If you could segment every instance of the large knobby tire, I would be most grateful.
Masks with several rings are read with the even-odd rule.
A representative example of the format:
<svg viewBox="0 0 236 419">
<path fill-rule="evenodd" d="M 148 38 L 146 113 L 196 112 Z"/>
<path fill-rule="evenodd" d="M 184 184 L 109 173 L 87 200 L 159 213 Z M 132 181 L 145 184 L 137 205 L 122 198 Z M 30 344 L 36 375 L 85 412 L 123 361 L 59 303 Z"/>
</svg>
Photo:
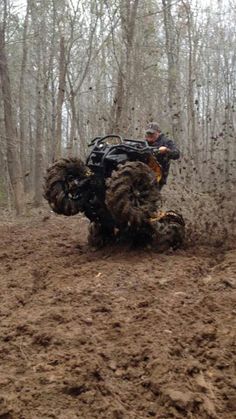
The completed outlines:
<svg viewBox="0 0 236 419">
<path fill-rule="evenodd" d="M 81 180 L 86 178 L 87 169 L 84 163 L 79 159 L 73 158 L 68 159 L 61 159 L 55 162 L 47 171 L 47 175 L 45 176 L 44 193 L 44 197 L 48 202 L 50 206 L 54 212 L 68 216 L 74 215 L 82 210 L 80 200 L 75 198 L 73 195 L 73 189 L 75 189 L 78 182 Z"/>
<path fill-rule="evenodd" d="M 173 249 L 177 249 L 183 245 L 185 237 L 185 223 L 183 218 L 181 214 L 177 213 L 174 211 L 167 211 L 165 216 L 159 221 L 153 224 L 154 232 L 153 239 L 155 244 L 159 247 L 164 249 L 172 247 Z"/>
<path fill-rule="evenodd" d="M 91 246 L 97 248 L 101 248 L 107 244 L 110 243 L 115 240 L 114 229 L 109 229 L 97 222 L 93 222 L 89 225 L 88 244 Z"/>
<path fill-rule="evenodd" d="M 160 193 L 155 175 L 151 169 L 145 164 L 141 162 L 128 162 L 122 165 L 119 165 L 117 170 L 113 171 L 111 176 L 106 183 L 107 188 L 106 195 L 106 204 L 114 219 L 118 225 L 138 226 L 146 222 L 152 214 L 157 209 L 158 201 L 160 201 Z"/>
</svg>

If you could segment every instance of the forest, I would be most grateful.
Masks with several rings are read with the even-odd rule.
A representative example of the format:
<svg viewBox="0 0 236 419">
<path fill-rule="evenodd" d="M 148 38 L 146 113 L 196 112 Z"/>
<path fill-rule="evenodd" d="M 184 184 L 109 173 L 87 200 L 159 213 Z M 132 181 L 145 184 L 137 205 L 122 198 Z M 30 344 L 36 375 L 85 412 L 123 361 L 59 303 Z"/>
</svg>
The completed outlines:
<svg viewBox="0 0 236 419">
<path fill-rule="evenodd" d="M 163 131 L 173 138 L 181 150 L 182 160 L 173 167 L 174 181 L 184 189 L 210 194 L 231 191 L 235 188 L 236 156 L 235 132 L 236 128 L 235 104 L 236 98 L 236 32 L 235 28 L 236 8 L 234 1 L 212 1 L 206 2 L 162 0 L 132 1 L 119 0 L 115 1 L 91 0 L 66 1 L 54 0 L 37 1 L 29 0 L 24 2 L 3 0 L 0 9 L 0 73 L 1 79 L 0 128 L 1 138 L 0 161 L 0 204 L 21 213 L 28 201 L 39 207 L 43 201 L 42 192 L 43 178 L 47 167 L 54 161 L 62 156 L 78 156 L 84 159 L 87 153 L 87 143 L 96 136 L 117 133 L 130 138 L 143 139 L 146 125 L 150 121 L 158 121 Z"/>
</svg>

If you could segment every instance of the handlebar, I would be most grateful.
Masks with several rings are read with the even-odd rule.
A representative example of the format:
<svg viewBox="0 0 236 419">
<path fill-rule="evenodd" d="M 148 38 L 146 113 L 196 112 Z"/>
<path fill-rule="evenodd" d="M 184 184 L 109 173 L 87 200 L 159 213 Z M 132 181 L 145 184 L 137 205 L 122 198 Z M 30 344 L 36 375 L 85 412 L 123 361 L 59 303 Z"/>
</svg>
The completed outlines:
<svg viewBox="0 0 236 419">
<path fill-rule="evenodd" d="M 145 140 L 137 140 L 125 138 L 123 141 L 126 142 L 128 142 L 142 145 L 147 147 L 148 146 L 148 142 Z"/>
<path fill-rule="evenodd" d="M 107 135 L 103 137 L 95 137 L 88 146 L 90 147 L 91 146 L 95 145 L 96 142 L 97 146 L 99 144 L 104 143 L 107 138 L 115 138 L 119 139 L 119 141 L 120 145 L 123 141 L 121 136 L 119 135 L 113 134 L 109 134 L 111 135 Z"/>
<path fill-rule="evenodd" d="M 97 136 L 99 137 L 95 137 L 88 145 L 88 147 L 90 147 L 95 144 L 96 141 L 102 138 L 103 137 Z"/>
<path fill-rule="evenodd" d="M 132 143 L 134 145 L 140 144 L 141 145 L 140 150 L 142 150 L 142 152 L 152 152 L 152 154 L 157 155 L 161 154 L 158 147 L 151 147 L 146 140 L 137 140 L 125 138 L 123 139 L 120 135 L 116 134 L 112 134 L 101 137 L 102 136 L 99 136 L 94 138 L 88 145 L 88 147 L 90 147 L 96 145 L 103 144 L 107 138 L 115 138 L 119 140 L 119 145 L 128 145 L 129 142 L 129 147 L 135 151 L 137 149 L 134 147 L 132 147 Z"/>
</svg>

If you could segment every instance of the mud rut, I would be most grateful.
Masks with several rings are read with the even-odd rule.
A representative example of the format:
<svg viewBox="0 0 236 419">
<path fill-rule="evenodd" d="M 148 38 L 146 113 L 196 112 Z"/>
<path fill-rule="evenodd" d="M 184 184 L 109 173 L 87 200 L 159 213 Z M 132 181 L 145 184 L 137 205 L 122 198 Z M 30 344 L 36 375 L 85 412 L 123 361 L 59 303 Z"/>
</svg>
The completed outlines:
<svg viewBox="0 0 236 419">
<path fill-rule="evenodd" d="M 0 262 L 1 295 L 0 316 L 1 320 L 0 347 L 1 360 L 0 369 L 0 419 L 11 419 L 138 418 L 216 418 L 235 419 L 236 393 L 235 365 L 236 355 L 235 331 L 236 327 L 236 246 L 224 252 L 220 249 L 200 247 L 159 254 L 155 251 L 112 248 L 94 252 L 86 245 L 87 222 L 78 216 L 67 218 L 52 215 L 21 222 L 1 225 Z"/>
</svg>

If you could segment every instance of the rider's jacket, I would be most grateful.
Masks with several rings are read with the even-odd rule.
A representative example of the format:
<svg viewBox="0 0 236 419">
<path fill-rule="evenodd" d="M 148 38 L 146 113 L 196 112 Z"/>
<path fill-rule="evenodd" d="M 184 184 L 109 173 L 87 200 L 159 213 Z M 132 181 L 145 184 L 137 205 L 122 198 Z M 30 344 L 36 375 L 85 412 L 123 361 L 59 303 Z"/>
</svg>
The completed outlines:
<svg viewBox="0 0 236 419">
<path fill-rule="evenodd" d="M 171 150 L 170 151 L 170 152 L 166 154 L 160 154 L 156 155 L 156 157 L 157 161 L 161 164 L 163 171 L 163 177 L 161 183 L 162 185 L 166 183 L 169 171 L 170 165 L 170 159 L 174 159 L 175 160 L 180 158 L 180 152 L 173 141 L 172 140 L 168 138 L 162 133 L 159 137 L 151 146 L 160 148 L 158 147 L 164 146 Z"/>
</svg>

